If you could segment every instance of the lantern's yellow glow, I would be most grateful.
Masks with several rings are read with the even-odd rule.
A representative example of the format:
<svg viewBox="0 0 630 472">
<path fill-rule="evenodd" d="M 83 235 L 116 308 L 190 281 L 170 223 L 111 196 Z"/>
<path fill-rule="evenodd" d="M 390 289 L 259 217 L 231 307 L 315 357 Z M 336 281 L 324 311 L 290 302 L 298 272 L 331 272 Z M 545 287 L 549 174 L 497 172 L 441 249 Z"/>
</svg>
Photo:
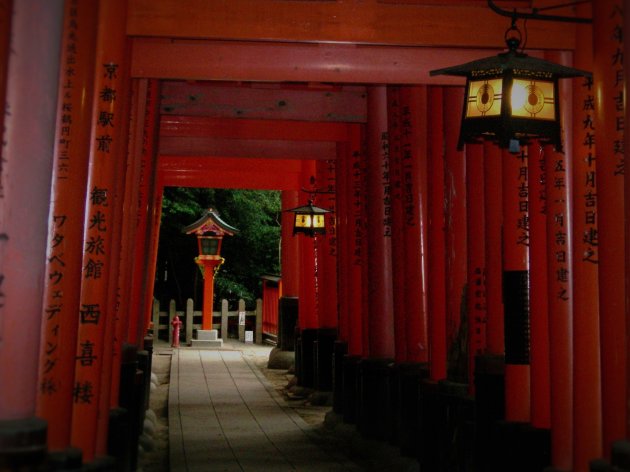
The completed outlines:
<svg viewBox="0 0 630 472">
<path fill-rule="evenodd" d="M 296 213 L 295 220 L 295 226 L 301 228 L 324 228 L 325 224 L 324 215 L 297 214 Z"/>
<path fill-rule="evenodd" d="M 311 227 L 311 215 L 300 214 L 296 214 L 295 217 L 295 226 L 298 227 L 303 228 L 307 228 Z"/>
<path fill-rule="evenodd" d="M 469 91 L 467 99 L 466 114 L 466 118 L 471 118 L 489 116 L 500 116 L 501 112 L 502 92 L 502 79 L 488 79 L 475 81 L 471 80 L 469 86 Z"/>
<path fill-rule="evenodd" d="M 533 81 L 521 79 L 514 79 L 512 87 L 511 96 L 512 116 L 548 120 L 555 120 L 554 93 L 554 89 L 553 82 L 541 81 Z"/>
</svg>

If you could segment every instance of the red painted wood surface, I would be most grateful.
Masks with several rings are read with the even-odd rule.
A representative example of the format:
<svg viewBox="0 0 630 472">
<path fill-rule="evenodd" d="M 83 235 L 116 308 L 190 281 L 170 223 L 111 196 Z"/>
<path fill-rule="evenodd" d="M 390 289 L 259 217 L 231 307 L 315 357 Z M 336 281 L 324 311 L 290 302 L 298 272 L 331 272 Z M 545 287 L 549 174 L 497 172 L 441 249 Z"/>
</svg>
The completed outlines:
<svg viewBox="0 0 630 472">
<path fill-rule="evenodd" d="M 604 456 L 609 457 L 612 443 L 627 436 L 626 416 L 627 412 L 627 375 L 626 354 L 627 350 L 624 284 L 624 179 L 624 154 L 620 145 L 623 141 L 623 83 L 619 80 L 623 75 L 623 68 L 619 54 L 623 49 L 621 33 L 622 29 L 621 0 L 602 0 L 593 11 L 593 63 L 595 114 L 595 127 L 597 134 L 597 194 L 593 196 L 597 205 L 599 272 L 599 291 L 601 350 L 603 448 Z"/>
<path fill-rule="evenodd" d="M 571 185 L 570 162 L 574 158 L 572 134 L 568 125 L 565 130 L 564 154 L 556 153 L 550 145 L 544 147 L 546 165 L 547 221 L 548 253 L 548 293 L 549 313 L 553 314 L 549 319 L 550 353 L 551 415 L 552 465 L 560 469 L 573 470 L 573 374 L 572 369 L 579 368 L 573 361 L 574 348 L 573 343 L 573 265 L 572 256 L 574 252 L 572 227 L 570 223 L 571 209 L 570 203 L 573 196 Z M 560 98 L 562 105 L 560 120 L 564 123 L 569 123 L 572 118 L 572 107 L 570 81 L 560 81 Z M 545 57 L 554 62 L 569 66 L 569 56 L 564 54 L 550 53 Z"/>
<path fill-rule="evenodd" d="M 428 232 L 428 294 L 430 379 L 435 380 L 446 379 L 446 291 L 445 268 L 445 236 L 444 193 L 443 116 L 443 89 L 432 86 L 429 90 L 429 107 L 432 111 L 432 118 L 429 123 L 428 204 L 429 223 Z"/>
<path fill-rule="evenodd" d="M 630 240 L 626 236 L 625 241 L 625 266 L 626 270 L 625 291 L 625 303 L 626 307 L 630 306 Z M 624 177 L 624 204 L 627 208 L 630 204 L 630 182 L 628 182 L 628 177 Z M 627 378 L 627 383 L 626 387 L 627 391 L 627 396 L 630 396 L 630 354 L 629 352 L 626 360 Z M 630 149 L 630 134 L 624 132 L 624 149 Z M 630 15 L 624 15 L 624 31 L 630 30 Z M 626 413 L 626 421 L 627 435 L 630 435 L 630 407 Z M 630 38 L 628 34 L 624 34 L 624 50 L 630 50 Z M 624 70 L 624 79 L 626 84 L 630 82 L 630 69 L 626 67 Z M 626 217 L 625 222 L 626 235 L 630 234 L 630 219 Z M 624 0 L 623 4 L 623 8 L 626 12 L 630 11 L 630 6 L 628 0 Z M 626 332 L 626 340 L 630 335 L 630 323 L 627 323 Z M 625 121 L 628 121 L 629 108 L 625 107 L 626 113 Z M 624 173 L 624 176 L 628 175 Z"/>
<path fill-rule="evenodd" d="M 407 359 L 412 362 L 428 362 L 429 356 L 427 310 L 427 266 L 428 186 L 427 177 L 428 155 L 428 124 L 429 120 L 427 86 L 401 87 L 401 98 L 402 154 L 401 167 L 405 260 L 405 290 Z"/>
<path fill-rule="evenodd" d="M 365 155 L 363 145 L 363 139 L 364 135 L 361 128 L 354 127 L 350 130 L 349 145 L 349 154 L 346 164 L 347 174 L 348 210 L 349 228 L 346 242 L 349 256 L 348 278 L 349 310 L 348 355 L 361 355 L 366 353 L 368 346 L 366 342 L 367 332 L 366 326 L 367 314 L 364 303 L 365 299 L 366 289 L 363 276 L 364 270 L 367 266 L 367 244 L 364 184 L 364 171 Z"/>
<path fill-rule="evenodd" d="M 120 266 L 117 283 L 118 291 L 116 302 L 116 322 L 114 336 L 112 342 L 113 352 L 110 387 L 110 406 L 115 409 L 118 405 L 120 383 L 121 351 L 122 343 L 125 342 L 130 326 L 138 327 L 138 311 L 132 308 L 134 265 L 137 246 L 143 249 L 144 245 L 136 246 L 135 241 L 138 229 L 137 218 L 140 203 L 139 198 L 140 193 L 139 186 L 142 162 L 143 133 L 145 120 L 146 104 L 149 86 L 148 81 L 142 80 L 135 80 L 131 85 L 131 106 L 130 115 L 127 171 L 125 175 L 125 183 L 120 243 L 121 247 Z M 128 316 L 121 316 L 121 312 Z M 141 249 L 138 253 L 143 254 Z"/>
<path fill-rule="evenodd" d="M 132 268 L 133 272 L 131 282 L 130 305 L 130 312 L 127 318 L 127 327 L 124 338 L 130 343 L 139 345 L 141 339 L 143 335 L 141 326 L 147 287 L 147 281 L 146 265 L 151 255 L 149 251 L 150 247 L 148 243 L 151 229 L 149 225 L 153 201 L 152 199 L 155 186 L 157 157 L 156 152 L 157 108 L 159 101 L 160 88 L 158 81 L 152 80 L 147 82 L 146 95 L 146 104 L 138 103 L 138 119 L 134 130 L 135 144 L 142 145 L 141 149 L 134 152 L 141 152 L 139 173 L 134 188 L 134 195 L 137 199 L 137 209 L 129 215 L 134 224 L 134 256 Z M 140 110 L 144 108 L 144 116 L 140 120 Z M 152 296 L 152 281 L 149 292 Z"/>
<path fill-rule="evenodd" d="M 337 293 L 337 227 L 336 223 L 337 203 L 335 193 L 337 159 L 326 161 L 317 161 L 316 166 L 317 177 L 316 184 L 316 190 L 326 192 L 318 195 L 319 206 L 331 211 L 324 216 L 326 223 L 326 234 L 317 238 L 318 290 L 319 295 L 317 304 L 319 324 L 319 328 L 336 328 L 339 323 L 338 318 Z"/>
<path fill-rule="evenodd" d="M 466 197 L 467 251 L 467 288 L 466 301 L 468 321 L 468 354 L 467 376 L 469 388 L 469 392 L 474 393 L 474 377 L 475 357 L 485 354 L 486 348 L 485 268 L 486 260 L 485 254 L 486 244 L 485 236 L 484 165 L 484 148 L 482 144 L 467 144 L 465 149 Z"/>
<path fill-rule="evenodd" d="M 77 365 L 73 394 L 72 444 L 82 450 L 84 461 L 88 463 L 93 461 L 97 452 L 96 445 L 102 370 L 105 351 L 112 347 L 104 345 L 106 326 L 110 323 L 114 308 L 109 299 L 109 285 L 113 259 L 112 235 L 115 222 L 115 188 L 117 177 L 117 160 L 121 158 L 119 141 L 127 139 L 122 127 L 124 120 L 123 96 L 116 95 L 123 92 L 125 38 L 123 25 L 119 20 L 118 12 L 126 10 L 126 0 L 118 0 L 99 4 L 95 76 L 95 94 L 91 120 L 92 130 L 86 204 L 86 222 L 84 229 L 83 267 L 79 317 L 79 327 L 77 353 Z"/>
<path fill-rule="evenodd" d="M 335 214 L 337 245 L 337 286 L 338 308 L 338 340 L 348 343 L 350 326 L 350 293 L 349 289 L 350 283 L 349 279 L 351 259 L 348 242 L 352 236 L 350 232 L 350 220 L 351 216 L 350 199 L 349 172 L 348 163 L 351 158 L 349 141 L 337 144 L 336 181 L 335 195 L 336 199 L 336 216 Z"/>
<path fill-rule="evenodd" d="M 317 205 L 332 212 L 325 215 L 326 234 L 317 238 L 318 288 L 318 323 L 320 328 L 338 328 L 337 264 L 338 260 L 337 242 L 336 211 L 337 206 L 335 194 L 337 160 L 317 161 L 316 166 L 317 177 L 316 184 L 318 191 L 330 192 L 317 195 Z"/>
<path fill-rule="evenodd" d="M 299 293 L 300 276 L 299 238 L 293 235 L 294 214 L 285 211 L 299 206 L 298 194 L 298 190 L 285 190 L 281 192 L 282 208 L 283 211 L 281 219 L 281 262 L 283 286 L 283 296 L 292 297 L 298 297 Z"/>
<path fill-rule="evenodd" d="M 209 3 L 202 0 L 190 0 L 185 10 L 177 0 L 133 0 L 129 12 L 128 34 L 135 36 L 160 36 L 168 38 L 221 38 L 233 40 L 257 40 L 261 38 L 285 42 L 296 41 L 311 43 L 315 41 L 346 43 L 422 46 L 440 45 L 455 47 L 495 47 L 505 30 L 506 19 L 492 12 L 484 2 L 471 0 L 442 2 L 434 0 L 420 4 L 410 5 L 408 0 L 394 5 L 381 2 L 364 2 L 359 9 L 354 2 L 288 3 L 281 1 L 232 0 L 229 5 Z M 540 24 L 534 21 L 529 30 L 531 48 L 550 48 L 573 49 L 572 25 L 559 22 Z M 190 22 L 190 11 L 195 11 L 195 22 Z M 511 1 L 508 7 L 524 3 Z M 453 59 L 455 65 L 461 61 Z"/>
<path fill-rule="evenodd" d="M 158 163 L 158 170 L 161 180 L 165 186 L 174 186 L 220 188 L 241 188 L 245 186 L 249 188 L 275 190 L 298 190 L 302 188 L 301 175 L 301 165 L 299 160 L 253 159 L 241 159 L 218 157 L 194 157 L 160 156 Z M 214 168 L 214 172 L 207 172 L 208 167 Z"/>
<path fill-rule="evenodd" d="M 336 155 L 335 142 L 287 141 L 278 140 L 232 139 L 217 139 L 210 137 L 169 137 L 160 138 L 160 154 L 167 155 L 192 156 L 215 156 L 241 158 L 288 159 L 310 159 L 333 160 Z"/>
<path fill-rule="evenodd" d="M 311 121 L 325 121 L 362 123 L 366 122 L 366 90 L 364 86 L 356 85 L 341 86 L 332 84 L 319 84 L 315 83 L 299 84 L 275 83 L 199 82 L 165 81 L 162 85 L 161 114 L 194 115 L 219 118 L 260 119 Z"/>
<path fill-rule="evenodd" d="M 5 105 L 6 101 L 7 84 L 11 34 L 11 20 L 12 16 L 13 0 L 1 0 L 0 3 L 0 104 Z M 4 124 L 5 114 L 0 112 L 0 129 L 4 129 Z M 3 186 L 2 172 L 0 173 L 0 190 Z M 0 146 L 0 160 L 2 158 L 4 151 Z"/>
<path fill-rule="evenodd" d="M 505 346 L 506 357 L 505 370 L 505 392 L 506 406 L 505 417 L 507 421 L 529 422 L 531 413 L 529 350 L 529 332 L 522 327 L 524 320 L 512 321 L 516 314 L 509 311 L 508 297 L 516 298 L 520 309 L 522 303 L 528 306 L 524 309 L 529 310 L 529 298 L 527 282 L 525 287 L 520 283 L 512 293 L 506 293 L 506 277 L 510 274 L 527 272 L 529 268 L 528 259 L 529 229 L 527 223 L 528 213 L 528 181 L 526 148 L 520 154 L 512 154 L 504 149 L 502 153 L 503 207 L 503 261 Z M 518 357 L 517 361 L 509 360 L 512 356 Z"/>
<path fill-rule="evenodd" d="M 79 299 L 81 280 L 84 213 L 84 205 L 79 203 L 85 199 L 92 106 L 94 63 L 92 54 L 95 44 L 96 6 L 94 2 L 81 0 L 74 7 L 67 3 L 64 10 L 64 29 L 62 39 L 62 47 L 59 95 L 60 99 L 57 106 L 56 135 L 52 179 L 52 195 L 48 226 L 49 230 L 47 249 L 48 259 L 44 281 L 44 311 L 40 352 L 37 404 L 37 415 L 48 421 L 48 447 L 52 450 L 63 450 L 70 445 L 70 419 L 72 411 L 73 383 L 76 360 L 76 349 L 78 325 L 75 314 L 79 311 Z M 73 88 L 65 88 L 69 80 L 73 84 Z M 69 48 L 74 48 L 75 54 L 69 53 Z"/>
<path fill-rule="evenodd" d="M 503 24 L 501 33 L 494 38 L 490 49 L 471 49 L 469 44 L 460 49 L 445 49 L 437 47 L 391 47 L 375 45 L 335 44 L 330 43 L 310 44 L 288 43 L 277 44 L 265 42 L 171 40 L 148 38 L 134 38 L 132 48 L 132 76 L 136 78 L 154 78 L 196 80 L 292 82 L 350 83 L 371 84 L 387 83 L 406 84 L 463 85 L 462 78 L 442 75 L 430 77 L 429 71 L 471 61 L 501 52 L 499 44 L 505 29 Z M 268 57 L 274 57 L 274 61 L 269 61 Z"/>
<path fill-rule="evenodd" d="M 263 334 L 278 335 L 278 310 L 279 300 L 282 293 L 282 280 L 276 281 L 278 282 L 263 279 L 262 310 L 262 326 Z"/>
<path fill-rule="evenodd" d="M 573 453 L 572 447 L 573 413 L 573 363 L 572 297 L 573 293 L 570 275 L 572 271 L 571 257 L 571 229 L 568 221 L 570 193 L 568 189 L 569 183 L 566 156 L 555 152 L 550 146 L 545 146 L 544 150 L 547 170 L 547 194 L 548 278 L 549 290 L 548 294 L 549 312 L 554 314 L 549 318 L 549 337 L 554 341 L 550 345 L 551 411 L 552 465 L 569 471 L 572 467 Z M 565 152 L 571 156 L 571 143 L 567 143 Z"/>
<path fill-rule="evenodd" d="M 484 190 L 485 210 L 486 260 L 485 264 L 486 276 L 485 280 L 486 298 L 486 308 L 487 324 L 486 331 L 487 353 L 491 355 L 504 355 L 504 330 L 502 284 L 502 238 L 503 210 L 502 151 L 495 145 L 486 141 L 484 145 L 484 179 L 485 185 Z"/>
<path fill-rule="evenodd" d="M 160 137 L 183 137 L 187 138 L 200 137 L 208 137 L 230 139 L 272 140 L 291 141 L 309 141 L 313 142 L 342 141 L 346 139 L 349 125 L 344 123 L 322 122 L 304 122 L 288 120 L 276 120 L 234 119 L 216 118 L 201 116 L 186 116 L 162 115 L 160 122 Z"/>
<path fill-rule="evenodd" d="M 367 157 L 367 225 L 368 255 L 367 261 L 368 277 L 369 357 L 374 358 L 394 359 L 395 354 L 393 307 L 391 233 L 392 229 L 391 214 L 391 184 L 387 176 L 391 165 L 388 151 L 387 130 L 387 105 L 386 88 L 382 86 L 372 86 L 368 90 Z"/>
<path fill-rule="evenodd" d="M 102 457 L 108 453 L 109 414 L 111 405 L 118 405 L 119 390 L 111 391 L 112 381 L 115 369 L 117 377 L 120 372 L 120 345 L 116 338 L 116 332 L 122 332 L 123 320 L 121 314 L 121 306 L 124 302 L 123 297 L 123 290 L 120 284 L 120 277 L 121 271 L 127 271 L 130 264 L 123 249 L 127 242 L 122 240 L 123 221 L 125 214 L 125 185 L 131 164 L 129 160 L 128 147 L 131 88 L 127 69 L 123 68 L 117 72 L 121 75 L 120 85 L 117 89 L 118 95 L 119 118 L 115 124 L 119 135 L 112 149 L 116 156 L 114 170 L 116 177 L 114 181 L 112 200 L 110 204 L 114 205 L 112 212 L 113 222 L 110 226 L 111 236 L 111 251 L 109 255 L 111 263 L 109 275 L 107 298 L 107 305 L 110 309 L 103 340 L 102 370 L 100 382 L 103 387 L 99 397 L 99 410 L 97 422 L 96 455 Z"/>
<path fill-rule="evenodd" d="M 202 320 L 202 330 L 209 330 L 213 329 L 213 322 L 214 288 L 214 282 L 215 272 L 221 264 L 221 259 L 199 259 L 198 264 L 202 266 L 204 275 L 203 301 Z"/>
<path fill-rule="evenodd" d="M 311 237 L 304 235 L 295 235 L 299 238 L 300 262 L 300 282 L 299 305 L 299 315 L 298 325 L 300 329 L 315 329 L 319 327 L 317 306 L 318 300 L 318 290 L 316 276 L 316 251 L 315 253 L 316 240 L 319 236 Z M 312 179 L 316 177 L 316 165 L 315 161 L 302 161 L 302 183 L 304 188 L 310 188 Z M 307 204 L 309 196 L 303 192 L 299 198 L 299 205 Z"/>
<path fill-rule="evenodd" d="M 465 160 L 463 152 L 457 150 L 463 104 L 463 89 L 450 87 L 444 89 L 444 136 L 445 154 L 444 158 L 445 216 L 445 265 L 446 287 L 446 334 L 448 354 L 447 360 L 449 369 L 453 368 L 460 372 L 465 372 L 467 368 L 463 350 L 466 343 L 466 333 L 461 329 L 463 308 L 465 301 L 465 290 L 467 275 L 467 239 L 466 216 Z"/>
<path fill-rule="evenodd" d="M 390 196 L 391 242 L 391 257 L 393 297 L 393 312 L 395 347 L 395 354 L 394 359 L 398 364 L 407 361 L 407 315 L 405 295 L 407 290 L 405 280 L 405 269 L 406 263 L 403 227 L 402 174 L 402 122 L 400 96 L 400 87 L 394 86 L 388 86 L 386 91 L 387 97 L 387 123 L 389 162 L 389 169 L 383 169 L 383 174 L 389 178 Z"/>
<path fill-rule="evenodd" d="M 548 201 L 546 187 L 547 172 L 545 158 L 537 141 L 534 141 L 529 147 L 528 169 L 530 244 L 529 262 L 530 266 L 530 310 L 531 332 L 531 424 L 537 428 L 551 428 L 550 414 L 549 333 L 549 325 L 547 243 L 547 205 Z"/>
<path fill-rule="evenodd" d="M 142 345 L 143 338 L 150 324 L 153 302 L 154 283 L 157 266 L 158 242 L 162 212 L 163 190 L 163 184 L 158 175 L 153 177 L 154 182 L 149 188 L 150 193 L 147 226 L 148 230 L 147 237 L 148 242 L 145 263 L 147 268 L 143 280 L 143 298 L 140 310 L 139 330 L 137 334 L 136 342 L 138 346 Z"/>
<path fill-rule="evenodd" d="M 49 255 L 45 251 L 48 241 L 48 227 L 54 142 L 57 138 L 55 131 L 56 103 L 59 74 L 59 56 L 62 33 L 63 3 L 58 1 L 44 3 L 26 0 L 12 3 L 10 52 L 6 77 L 6 101 L 2 103 L 4 118 L 2 153 L 0 165 L 0 377 L 2 381 L 2 400 L 0 404 L 0 421 L 31 418 L 36 414 L 36 392 L 43 386 L 38 384 L 39 345 L 38 340 L 42 323 L 44 278 Z M 7 64 L 6 56 L 0 59 L 3 65 Z M 48 350 L 54 350 L 56 346 L 48 346 Z"/>
<path fill-rule="evenodd" d="M 594 89 L 592 79 L 573 79 L 573 95 L 572 140 L 573 158 L 571 164 L 572 171 L 573 205 L 572 225 L 573 243 L 573 358 L 574 365 L 573 374 L 573 464 L 575 472 L 587 472 L 589 460 L 602 456 L 602 416 L 599 305 L 598 268 L 598 241 L 591 238 L 597 234 L 597 209 L 590 197 L 598 193 L 596 178 L 597 166 L 596 162 L 595 131 Z M 575 43 L 579 46 L 574 55 L 574 66 L 586 70 L 592 69 L 593 50 L 592 27 L 579 26 Z M 582 5 L 577 13 L 592 15 L 591 5 Z"/>
</svg>

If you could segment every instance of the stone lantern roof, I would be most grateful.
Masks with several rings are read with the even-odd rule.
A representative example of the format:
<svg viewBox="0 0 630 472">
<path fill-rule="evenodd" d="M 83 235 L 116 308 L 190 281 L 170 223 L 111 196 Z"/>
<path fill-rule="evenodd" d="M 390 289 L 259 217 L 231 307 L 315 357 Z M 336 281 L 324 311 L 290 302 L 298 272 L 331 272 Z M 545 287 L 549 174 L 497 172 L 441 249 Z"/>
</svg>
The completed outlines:
<svg viewBox="0 0 630 472">
<path fill-rule="evenodd" d="M 222 236 L 227 235 L 232 236 L 239 231 L 221 219 L 217 211 L 210 207 L 198 220 L 182 229 L 182 232 L 189 234 L 195 234 L 199 236 L 210 233 L 217 236 Z"/>
</svg>

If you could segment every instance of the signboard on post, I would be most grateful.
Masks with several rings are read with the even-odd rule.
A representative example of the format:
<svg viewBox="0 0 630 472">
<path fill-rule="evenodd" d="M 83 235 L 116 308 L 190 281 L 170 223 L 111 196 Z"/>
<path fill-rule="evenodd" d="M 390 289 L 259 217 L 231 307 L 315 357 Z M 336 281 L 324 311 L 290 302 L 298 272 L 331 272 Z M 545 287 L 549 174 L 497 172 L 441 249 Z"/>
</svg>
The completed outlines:
<svg viewBox="0 0 630 472">
<path fill-rule="evenodd" d="M 246 313 L 247 312 L 241 311 L 238 312 L 239 318 L 239 324 L 240 326 L 244 326 L 245 325 L 245 321 Z"/>
</svg>

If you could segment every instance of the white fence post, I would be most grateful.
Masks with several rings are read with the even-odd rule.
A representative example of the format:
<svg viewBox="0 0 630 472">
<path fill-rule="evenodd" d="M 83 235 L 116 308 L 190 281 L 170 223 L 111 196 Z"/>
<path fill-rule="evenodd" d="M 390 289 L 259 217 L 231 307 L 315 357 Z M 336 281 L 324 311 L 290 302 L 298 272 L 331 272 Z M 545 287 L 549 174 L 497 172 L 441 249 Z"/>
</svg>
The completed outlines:
<svg viewBox="0 0 630 472">
<path fill-rule="evenodd" d="M 185 319 L 186 326 L 186 334 L 185 341 L 187 345 L 191 344 L 193 332 L 193 316 L 194 304 L 193 300 L 189 298 L 186 303 L 186 315 L 185 313 L 186 321 Z"/>
<path fill-rule="evenodd" d="M 221 303 L 221 330 L 220 337 L 225 340 L 229 339 L 228 338 L 228 301 L 224 298 Z"/>
<path fill-rule="evenodd" d="M 245 306 L 245 301 L 241 298 L 238 303 L 238 335 L 239 341 L 244 342 L 245 340 L 245 319 L 246 315 Z"/>
<path fill-rule="evenodd" d="M 257 298 L 256 303 L 256 312 L 255 335 L 255 344 L 262 344 L 263 340 L 262 325 L 262 300 Z"/>
</svg>

